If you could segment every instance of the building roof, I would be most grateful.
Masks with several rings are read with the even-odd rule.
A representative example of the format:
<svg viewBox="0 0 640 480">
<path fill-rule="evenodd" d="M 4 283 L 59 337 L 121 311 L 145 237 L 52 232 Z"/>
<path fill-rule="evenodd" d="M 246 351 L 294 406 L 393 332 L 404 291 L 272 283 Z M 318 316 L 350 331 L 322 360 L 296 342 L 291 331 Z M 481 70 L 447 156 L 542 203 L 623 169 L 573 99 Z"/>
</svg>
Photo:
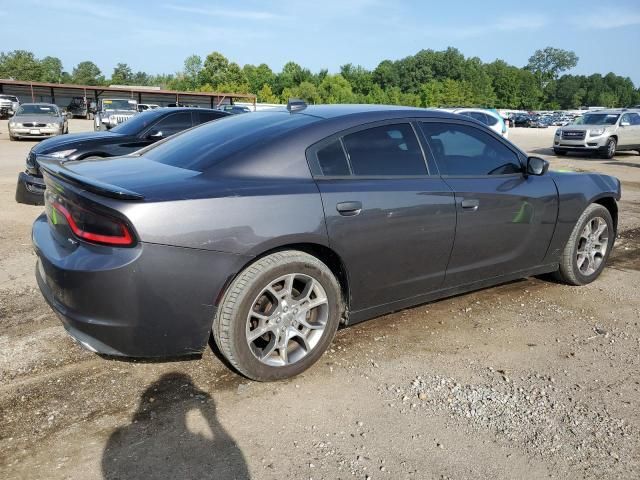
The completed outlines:
<svg viewBox="0 0 640 480">
<path fill-rule="evenodd" d="M 123 93 L 164 94 L 166 95 L 210 97 L 224 97 L 248 99 L 253 101 L 257 98 L 254 94 L 215 92 L 177 91 L 131 86 L 113 86 L 109 87 L 105 86 L 66 84 L 41 82 L 17 80 L 5 79 L 0 79 L 0 85 L 31 87 L 35 88 L 39 87 L 70 90 L 95 91 L 102 92 Z"/>
</svg>

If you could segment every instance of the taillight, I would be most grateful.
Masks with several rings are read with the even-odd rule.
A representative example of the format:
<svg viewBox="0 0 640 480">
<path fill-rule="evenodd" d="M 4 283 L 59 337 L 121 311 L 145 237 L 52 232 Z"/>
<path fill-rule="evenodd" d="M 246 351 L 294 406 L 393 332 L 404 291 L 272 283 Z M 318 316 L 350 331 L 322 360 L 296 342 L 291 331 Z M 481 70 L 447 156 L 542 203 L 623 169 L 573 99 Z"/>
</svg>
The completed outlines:
<svg viewBox="0 0 640 480">
<path fill-rule="evenodd" d="M 51 202 L 51 209 L 49 213 L 50 220 L 54 225 L 58 223 L 57 215 L 59 214 L 63 216 L 74 235 L 86 241 L 108 245 L 121 246 L 128 246 L 133 245 L 134 239 L 127 226 L 121 221 L 115 218 L 96 212 L 88 210 L 65 200 L 64 205 L 56 199 Z"/>
</svg>

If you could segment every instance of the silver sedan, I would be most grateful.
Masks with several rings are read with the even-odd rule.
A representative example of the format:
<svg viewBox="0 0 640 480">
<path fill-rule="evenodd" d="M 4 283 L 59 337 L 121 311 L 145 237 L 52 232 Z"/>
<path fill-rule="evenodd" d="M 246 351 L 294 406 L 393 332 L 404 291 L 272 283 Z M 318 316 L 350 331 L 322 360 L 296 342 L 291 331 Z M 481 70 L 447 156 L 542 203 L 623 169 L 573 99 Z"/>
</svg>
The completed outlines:
<svg viewBox="0 0 640 480">
<path fill-rule="evenodd" d="M 66 114 L 62 113 L 56 105 L 45 103 L 27 103 L 20 106 L 14 116 L 8 122 L 10 140 L 18 140 L 25 137 L 37 137 L 35 138 L 48 137 L 68 133 L 68 123 Z"/>
</svg>

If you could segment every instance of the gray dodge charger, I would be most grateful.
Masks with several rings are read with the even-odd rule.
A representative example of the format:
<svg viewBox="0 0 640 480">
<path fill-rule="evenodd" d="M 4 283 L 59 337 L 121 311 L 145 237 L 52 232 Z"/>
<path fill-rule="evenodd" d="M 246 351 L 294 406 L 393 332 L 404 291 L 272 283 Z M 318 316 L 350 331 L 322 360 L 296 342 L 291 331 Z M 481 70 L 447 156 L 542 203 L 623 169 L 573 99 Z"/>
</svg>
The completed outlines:
<svg viewBox="0 0 640 480">
<path fill-rule="evenodd" d="M 314 364 L 327 348 L 340 324 L 351 324 L 418 304 L 531 275 L 555 272 L 559 280 L 579 286 L 599 277 L 615 242 L 621 182 L 607 175 L 549 172 L 547 161 L 528 155 L 475 120 L 444 112 L 396 107 L 343 105 L 307 107 L 293 103 L 287 110 L 238 115 L 197 127 L 128 156 L 78 162 L 52 159 L 40 161 L 46 184 L 46 211 L 33 224 L 33 241 L 38 258 L 36 274 L 41 291 L 70 334 L 85 347 L 100 354 L 135 357 L 171 357 L 201 353 L 212 334 L 219 349 L 233 367 L 252 380 L 274 380 L 294 376 Z"/>
</svg>

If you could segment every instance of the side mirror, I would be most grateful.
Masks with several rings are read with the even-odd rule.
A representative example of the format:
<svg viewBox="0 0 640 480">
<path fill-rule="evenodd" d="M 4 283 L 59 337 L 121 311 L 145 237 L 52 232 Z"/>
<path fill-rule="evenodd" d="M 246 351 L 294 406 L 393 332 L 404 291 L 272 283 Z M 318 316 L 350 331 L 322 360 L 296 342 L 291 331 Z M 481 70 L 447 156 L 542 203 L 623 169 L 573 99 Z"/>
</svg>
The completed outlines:
<svg viewBox="0 0 640 480">
<path fill-rule="evenodd" d="M 147 138 L 150 139 L 159 139 L 163 138 L 163 132 L 161 131 L 156 130 L 152 130 L 148 133 Z"/>
<path fill-rule="evenodd" d="M 541 158 L 537 157 L 528 157 L 527 162 L 527 167 L 526 171 L 527 175 L 533 175 L 537 176 L 544 175 L 548 170 L 549 166 L 549 162 Z"/>
<path fill-rule="evenodd" d="M 620 124 L 620 126 L 624 127 L 625 126 L 630 126 L 630 122 L 626 121 L 621 121 Z"/>
</svg>

